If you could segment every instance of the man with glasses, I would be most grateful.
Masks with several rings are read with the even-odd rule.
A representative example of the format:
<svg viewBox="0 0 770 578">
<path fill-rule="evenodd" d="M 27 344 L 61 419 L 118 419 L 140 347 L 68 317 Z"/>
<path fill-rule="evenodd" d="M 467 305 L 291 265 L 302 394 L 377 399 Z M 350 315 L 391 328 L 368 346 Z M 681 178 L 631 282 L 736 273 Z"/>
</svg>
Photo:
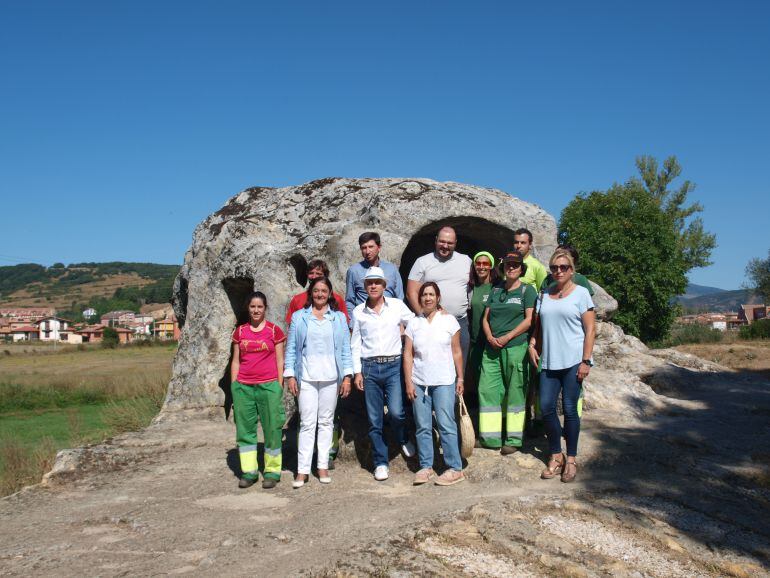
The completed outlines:
<svg viewBox="0 0 770 578">
<path fill-rule="evenodd" d="M 439 230 L 435 239 L 435 251 L 420 257 L 415 262 L 408 275 L 406 295 L 410 306 L 418 316 L 422 311 L 418 296 L 420 288 L 425 282 L 432 281 L 438 284 L 441 294 L 441 304 L 445 311 L 455 316 L 460 326 L 460 339 L 463 358 L 463 368 L 466 364 L 470 342 L 470 337 L 468 319 L 469 287 L 472 264 L 471 258 L 467 255 L 456 252 L 457 236 L 455 230 L 448 225 Z"/>
</svg>

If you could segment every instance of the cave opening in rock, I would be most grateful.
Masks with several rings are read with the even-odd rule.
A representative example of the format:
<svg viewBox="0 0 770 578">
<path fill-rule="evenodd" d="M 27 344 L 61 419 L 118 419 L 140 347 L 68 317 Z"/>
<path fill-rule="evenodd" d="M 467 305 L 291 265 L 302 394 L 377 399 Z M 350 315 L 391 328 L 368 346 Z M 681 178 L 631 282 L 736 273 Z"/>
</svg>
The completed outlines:
<svg viewBox="0 0 770 578">
<path fill-rule="evenodd" d="M 439 230 L 445 226 L 452 226 L 457 234 L 457 242 L 456 251 L 471 256 L 482 250 L 488 251 L 495 256 L 496 261 L 514 248 L 514 229 L 509 228 L 479 217 L 468 216 L 443 218 L 426 225 L 413 234 L 402 255 L 399 269 L 405 288 L 410 269 L 418 257 L 434 251 L 435 245 L 435 238 Z"/>
<path fill-rule="evenodd" d="M 245 301 L 249 294 L 254 291 L 254 279 L 250 277 L 229 277 L 222 280 L 222 285 L 226 293 L 234 315 L 234 322 L 233 329 L 238 325 L 248 321 L 248 317 L 245 305 Z M 226 420 L 229 418 L 232 402 L 231 383 L 235 376 L 231 376 L 230 368 L 232 360 L 232 351 L 230 351 L 225 369 L 224 367 L 223 375 L 219 382 L 219 386 L 223 391 L 225 396 L 224 407 Z"/>
</svg>

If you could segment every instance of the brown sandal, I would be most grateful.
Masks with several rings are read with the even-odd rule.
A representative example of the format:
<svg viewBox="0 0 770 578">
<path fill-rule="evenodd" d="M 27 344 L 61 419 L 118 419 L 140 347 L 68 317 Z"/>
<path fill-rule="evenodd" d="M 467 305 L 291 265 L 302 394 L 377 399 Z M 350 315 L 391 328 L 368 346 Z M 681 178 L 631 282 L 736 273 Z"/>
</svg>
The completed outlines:
<svg viewBox="0 0 770 578">
<path fill-rule="evenodd" d="M 561 460 L 558 460 L 553 457 L 550 460 L 547 467 L 541 472 L 541 479 L 551 479 L 562 473 L 566 459 L 563 453 L 559 455 L 561 455 Z"/>
<path fill-rule="evenodd" d="M 564 465 L 562 470 L 561 477 L 561 481 L 565 483 L 569 483 L 574 482 L 578 471 L 578 466 L 577 462 L 570 462 L 566 461 Z M 567 473 L 567 465 L 574 465 L 574 470 L 572 474 Z"/>
</svg>

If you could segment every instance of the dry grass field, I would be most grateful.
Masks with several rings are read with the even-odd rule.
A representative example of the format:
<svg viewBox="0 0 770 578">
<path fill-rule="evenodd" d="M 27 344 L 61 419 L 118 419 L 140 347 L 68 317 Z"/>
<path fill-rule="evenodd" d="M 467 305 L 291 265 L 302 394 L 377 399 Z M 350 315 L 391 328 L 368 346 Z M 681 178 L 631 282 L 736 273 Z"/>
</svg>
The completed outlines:
<svg viewBox="0 0 770 578">
<path fill-rule="evenodd" d="M 756 373 L 770 380 L 770 340 L 758 340 L 752 341 L 739 339 L 733 335 L 727 335 L 723 341 L 719 343 L 681 345 L 676 347 L 677 350 L 693 354 L 736 370 Z"/>
</svg>

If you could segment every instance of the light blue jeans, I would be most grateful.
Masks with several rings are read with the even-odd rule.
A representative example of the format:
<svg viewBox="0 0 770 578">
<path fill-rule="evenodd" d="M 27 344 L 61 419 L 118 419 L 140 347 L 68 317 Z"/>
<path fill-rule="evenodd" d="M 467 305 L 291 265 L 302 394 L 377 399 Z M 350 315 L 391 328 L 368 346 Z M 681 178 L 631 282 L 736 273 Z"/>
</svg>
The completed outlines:
<svg viewBox="0 0 770 578">
<path fill-rule="evenodd" d="M 454 384 L 448 385 L 429 386 L 426 394 L 426 387 L 415 384 L 416 397 L 413 403 L 413 411 L 416 428 L 416 437 L 420 469 L 432 468 L 434 460 L 432 414 L 435 413 L 445 465 L 450 468 L 457 471 L 462 471 L 462 463 L 460 454 L 455 415 L 455 405 L 456 393 Z"/>
</svg>

